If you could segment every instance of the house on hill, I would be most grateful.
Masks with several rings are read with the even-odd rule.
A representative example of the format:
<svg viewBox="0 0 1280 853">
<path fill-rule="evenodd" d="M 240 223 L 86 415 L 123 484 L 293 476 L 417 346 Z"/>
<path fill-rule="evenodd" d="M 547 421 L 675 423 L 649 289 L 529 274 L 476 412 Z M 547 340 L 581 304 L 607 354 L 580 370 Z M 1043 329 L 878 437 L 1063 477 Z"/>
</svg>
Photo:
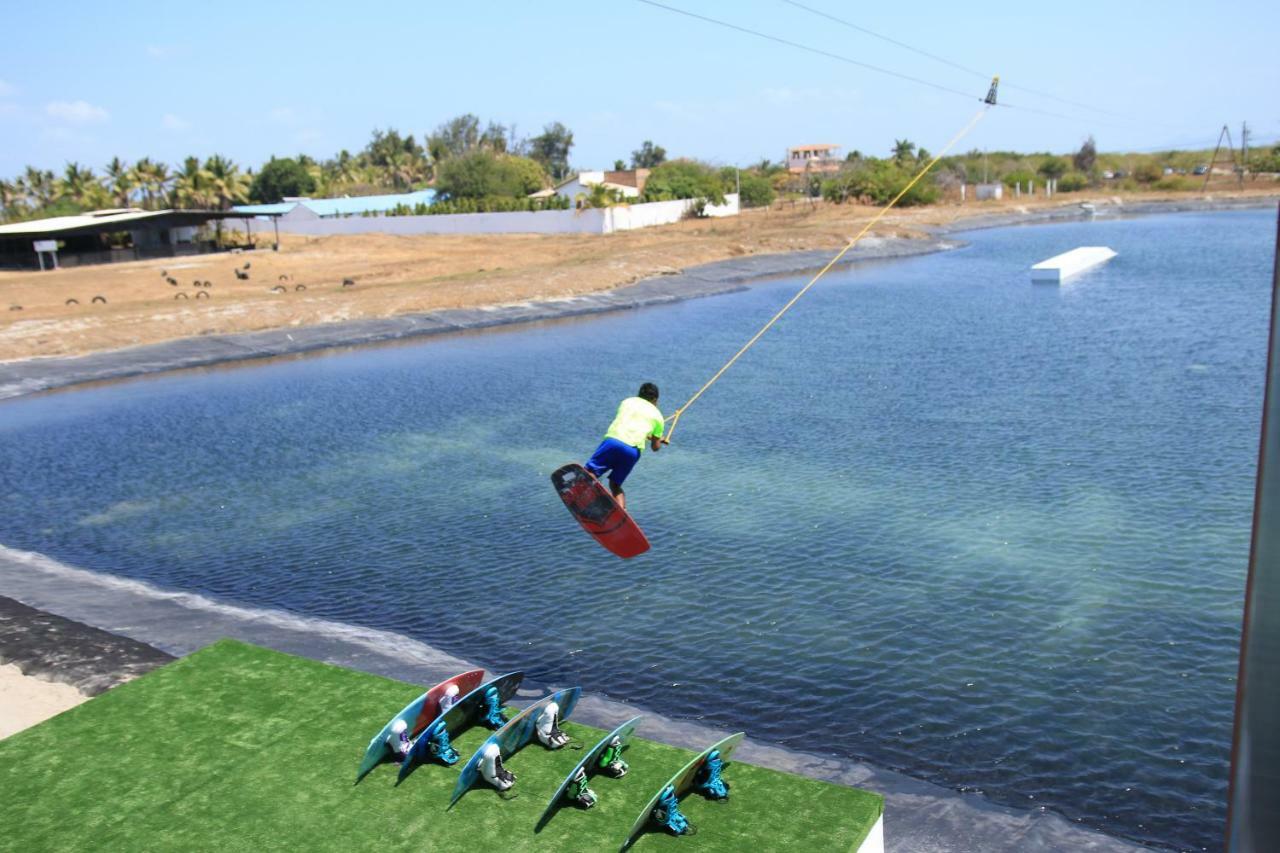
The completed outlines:
<svg viewBox="0 0 1280 853">
<path fill-rule="evenodd" d="M 793 174 L 802 174 L 808 172 L 834 172 L 840 169 L 842 161 L 839 155 L 840 146 L 832 144 L 812 144 L 787 148 L 786 160 L 788 171 Z"/>
</svg>

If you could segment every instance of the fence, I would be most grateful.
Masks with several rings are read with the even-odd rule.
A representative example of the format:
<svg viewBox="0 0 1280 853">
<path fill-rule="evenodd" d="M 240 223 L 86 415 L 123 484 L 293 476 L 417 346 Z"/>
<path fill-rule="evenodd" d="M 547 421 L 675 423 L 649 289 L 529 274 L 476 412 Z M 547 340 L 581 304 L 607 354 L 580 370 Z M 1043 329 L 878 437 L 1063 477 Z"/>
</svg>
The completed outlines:
<svg viewBox="0 0 1280 853">
<path fill-rule="evenodd" d="M 286 216 L 279 219 L 279 230 L 283 233 L 317 236 L 375 233 L 409 235 L 427 234 L 570 233 L 604 234 L 672 223 L 682 219 L 696 202 L 691 199 L 579 210 L 525 211 L 492 213 L 334 218 L 311 218 L 292 220 Z M 723 205 L 705 205 L 704 214 L 713 217 L 735 216 L 739 211 L 738 194 L 728 194 Z M 260 222 L 250 226 L 238 221 L 225 220 L 223 230 L 243 232 L 248 226 L 258 235 L 271 228 L 270 224 Z"/>
</svg>

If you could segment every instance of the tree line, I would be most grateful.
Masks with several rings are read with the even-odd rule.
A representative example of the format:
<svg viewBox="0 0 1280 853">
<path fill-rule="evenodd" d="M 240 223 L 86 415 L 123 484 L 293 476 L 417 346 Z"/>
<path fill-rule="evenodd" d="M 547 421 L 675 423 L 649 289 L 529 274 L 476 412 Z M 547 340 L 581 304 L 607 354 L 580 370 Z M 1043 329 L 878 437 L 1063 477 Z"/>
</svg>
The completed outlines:
<svg viewBox="0 0 1280 853">
<path fill-rule="evenodd" d="M 468 113 L 446 121 L 419 141 L 394 129 L 374 130 L 366 146 L 354 154 L 345 149 L 322 161 L 306 155 L 272 157 L 257 170 L 245 169 L 225 156 L 188 157 L 177 167 L 145 157 L 131 164 L 115 156 L 99 173 L 78 162 L 67 163 L 61 174 L 28 166 L 18 177 L 0 181 L 0 219 L 15 221 L 114 207 L 221 209 L 247 202 L 277 202 L 286 197 L 372 195 L 434 187 L 446 211 L 536 209 L 520 200 L 569 176 L 574 133 L 559 121 L 548 124 L 536 136 L 520 137 L 515 126 L 488 121 Z M 669 160 L 665 148 L 648 139 L 613 167 L 651 169 L 641 201 L 696 197 L 719 203 L 726 192 L 740 191 L 743 206 L 767 205 L 780 195 L 820 197 L 837 202 L 886 203 L 933 157 L 908 139 L 896 139 L 883 158 L 852 150 L 836 171 L 792 173 L 785 164 L 764 159 L 746 168 L 712 166 L 688 159 Z M 1202 168 L 1212 155 L 1207 151 L 1101 155 L 1092 136 L 1072 155 L 974 151 L 941 159 L 932 175 L 915 185 L 900 204 L 928 204 L 959 182 L 1001 181 L 1012 187 L 1036 180 L 1055 180 L 1060 193 L 1106 184 L 1117 189 L 1194 189 L 1199 184 L 1184 174 Z M 1280 171 L 1280 145 L 1253 152 L 1246 167 L 1253 174 Z M 619 191 L 596 186 L 575 203 L 598 207 L 624 202 Z"/>
<path fill-rule="evenodd" d="M 224 156 L 188 157 L 177 167 L 146 157 L 131 164 L 116 156 L 99 172 L 79 162 L 68 162 L 61 173 L 30 166 L 12 179 L 0 179 L 0 216 L 9 221 L 72 214 L 82 211 L 115 207 L 223 209 L 246 202 L 276 202 L 286 196 L 313 195 L 329 196 L 379 194 L 432 186 L 452 162 L 470 157 L 500 163 L 499 171 L 520 173 L 522 186 L 534 179 L 540 185 L 567 177 L 574 133 L 560 122 L 548 123 L 538 135 L 521 138 L 515 128 L 466 114 L 443 123 L 419 142 L 412 134 L 403 135 L 395 129 L 375 130 L 365 148 L 354 154 L 344 149 L 331 158 L 319 160 L 304 154 L 294 157 L 272 158 L 259 169 L 245 168 Z"/>
</svg>

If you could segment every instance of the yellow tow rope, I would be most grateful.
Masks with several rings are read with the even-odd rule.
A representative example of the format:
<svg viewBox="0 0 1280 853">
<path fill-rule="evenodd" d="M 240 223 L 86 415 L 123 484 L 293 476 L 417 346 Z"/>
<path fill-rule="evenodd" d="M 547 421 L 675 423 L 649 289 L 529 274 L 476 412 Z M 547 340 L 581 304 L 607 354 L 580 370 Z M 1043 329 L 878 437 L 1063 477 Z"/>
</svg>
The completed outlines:
<svg viewBox="0 0 1280 853">
<path fill-rule="evenodd" d="M 669 441 L 681 416 L 698 399 L 835 265 L 859 242 L 862 237 L 940 161 L 954 145 L 970 132 L 985 115 L 990 106 L 996 105 L 997 76 L 993 81 L 983 106 L 955 136 L 917 173 L 905 187 L 860 230 L 857 234 L 741 347 L 724 365 L 681 406 L 665 420 L 670 422 L 670 427 L 666 432 L 665 440 Z"/>
</svg>

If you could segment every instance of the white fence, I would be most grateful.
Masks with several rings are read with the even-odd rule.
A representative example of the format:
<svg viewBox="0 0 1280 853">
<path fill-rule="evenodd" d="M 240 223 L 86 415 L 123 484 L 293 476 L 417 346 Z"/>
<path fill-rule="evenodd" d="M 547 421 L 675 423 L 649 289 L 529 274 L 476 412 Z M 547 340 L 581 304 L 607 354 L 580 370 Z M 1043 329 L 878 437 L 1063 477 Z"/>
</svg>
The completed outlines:
<svg viewBox="0 0 1280 853">
<path fill-rule="evenodd" d="M 695 203 L 692 199 L 581 210 L 528 211 L 492 213 L 332 218 L 293 218 L 290 214 L 279 219 L 279 231 L 286 233 L 319 236 L 370 233 L 409 235 L 422 234 L 548 233 L 585 233 L 602 234 L 672 223 L 680 220 Z M 712 217 L 736 216 L 739 211 L 738 194 L 727 194 L 723 205 L 706 205 L 704 213 Z M 270 235 L 273 230 L 271 223 L 264 219 L 255 221 L 224 221 L 223 230 L 242 230 L 249 226 L 255 234 Z"/>
</svg>

